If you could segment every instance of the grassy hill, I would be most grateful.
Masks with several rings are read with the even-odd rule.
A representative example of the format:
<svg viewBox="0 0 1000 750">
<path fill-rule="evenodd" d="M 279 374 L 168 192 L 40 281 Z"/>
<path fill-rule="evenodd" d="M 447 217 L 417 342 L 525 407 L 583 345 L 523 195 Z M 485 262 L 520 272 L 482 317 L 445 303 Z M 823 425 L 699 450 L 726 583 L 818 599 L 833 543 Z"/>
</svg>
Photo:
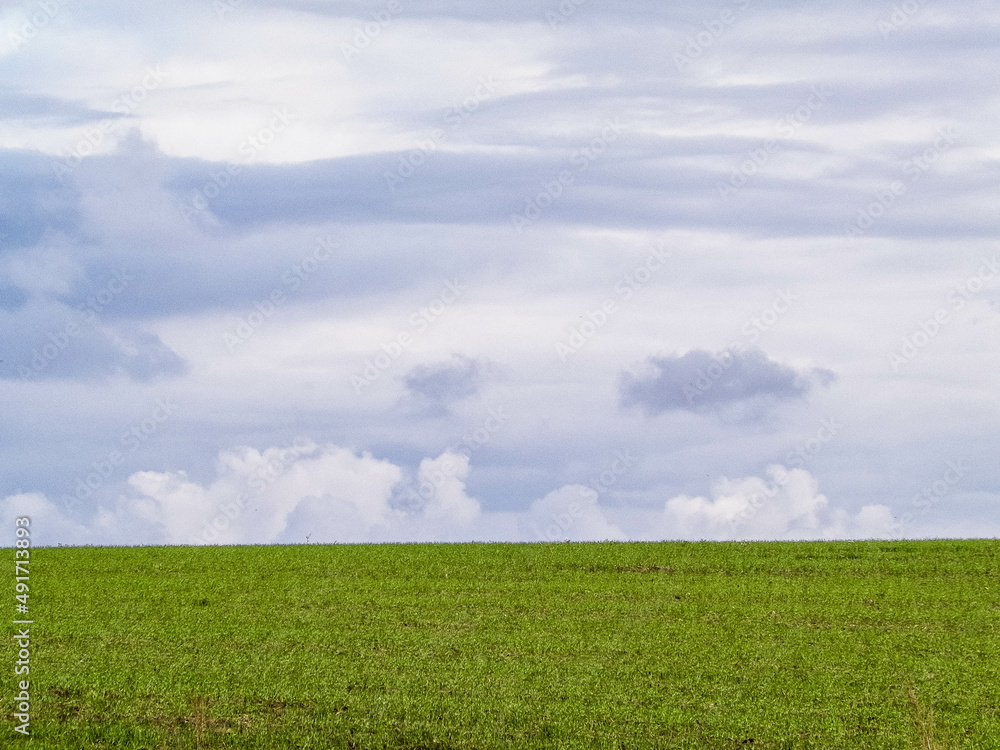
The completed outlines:
<svg viewBox="0 0 1000 750">
<path fill-rule="evenodd" d="M 5 699 L 9 744 L 46 748 L 701 748 L 1000 749 L 1000 542 L 932 542 L 308 546 L 215 548 L 62 548 L 32 550 L 32 740 L 13 736 L 12 701 Z M 16 647 L 8 640 L 2 663 L 14 664 Z M 8 591 L 13 592 L 13 563 L 6 566 Z M 7 696 L 14 679 L 7 667 Z"/>
</svg>

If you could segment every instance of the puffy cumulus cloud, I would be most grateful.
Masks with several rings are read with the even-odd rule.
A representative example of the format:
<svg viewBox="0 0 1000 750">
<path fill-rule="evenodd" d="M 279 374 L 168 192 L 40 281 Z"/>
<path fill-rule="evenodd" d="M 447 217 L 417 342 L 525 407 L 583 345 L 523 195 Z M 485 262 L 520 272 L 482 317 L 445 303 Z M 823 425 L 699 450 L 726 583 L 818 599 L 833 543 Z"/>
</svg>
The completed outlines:
<svg viewBox="0 0 1000 750">
<path fill-rule="evenodd" d="M 367 455 L 359 459 L 347 450 L 331 448 L 345 464 L 338 482 L 330 482 L 327 489 L 320 488 L 297 503 L 277 541 L 286 542 L 301 542 L 308 536 L 310 542 L 455 541 L 483 538 L 477 524 L 482 515 L 479 502 L 467 495 L 464 481 L 469 471 L 468 456 L 446 452 L 435 459 L 428 458 L 421 461 L 414 481 L 407 480 L 402 469 L 388 462 L 378 461 Z"/>
<path fill-rule="evenodd" d="M 8 529 L 14 528 L 16 518 L 26 517 L 30 519 L 29 529 L 33 545 L 54 545 L 58 543 L 87 544 L 92 542 L 96 535 L 95 530 L 68 517 L 53 503 L 40 493 L 20 493 L 0 500 L 0 519 Z M 102 525 L 106 519 L 98 518 L 97 524 Z"/>
<path fill-rule="evenodd" d="M 599 504 L 597 492 L 586 486 L 574 484 L 562 487 L 533 502 L 527 511 L 518 521 L 519 537 L 531 541 L 589 541 L 622 540 L 627 537 L 617 526 L 609 522 Z"/>
<path fill-rule="evenodd" d="M 20 493 L 0 500 L 0 520 L 12 527 L 16 517 L 30 516 L 33 542 L 40 546 L 68 545 L 332 543 L 516 541 L 529 542 L 630 540 L 802 540 L 969 536 L 970 529 L 906 528 L 886 505 L 867 505 L 853 513 L 831 504 L 809 471 L 771 465 L 762 477 L 722 478 L 712 487 L 711 498 L 680 495 L 666 500 L 658 520 L 647 512 L 619 508 L 612 512 L 598 503 L 599 493 L 581 484 L 566 485 L 536 500 L 522 511 L 487 511 L 467 491 L 469 456 L 450 452 L 422 460 L 412 476 L 392 462 L 330 444 L 322 446 L 300 439 L 291 446 L 260 451 L 246 447 L 219 453 L 213 481 L 203 485 L 182 472 L 137 471 L 128 478 L 126 491 L 91 508 L 86 514 L 71 514 L 39 493 Z"/>
<path fill-rule="evenodd" d="M 388 502 L 393 486 L 401 479 L 401 470 L 393 464 L 331 445 L 320 447 L 309 441 L 297 441 L 291 448 L 270 448 L 262 452 L 248 447 L 221 453 L 217 462 L 217 478 L 206 487 L 189 481 L 184 473 L 140 472 L 129 478 L 129 485 L 150 503 L 149 520 L 162 528 L 169 543 L 266 543 L 278 541 L 301 541 L 311 532 L 315 541 L 361 541 L 369 539 L 374 529 L 387 525 L 392 514 Z"/>
<path fill-rule="evenodd" d="M 466 494 L 465 480 L 469 471 L 469 457 L 464 454 L 446 452 L 436 459 L 424 459 L 419 466 L 418 478 L 421 488 L 429 484 L 434 488 L 427 503 L 424 507 L 424 515 L 430 520 L 454 521 L 460 524 L 467 525 L 475 521 L 480 513 L 480 504 Z"/>
<path fill-rule="evenodd" d="M 478 501 L 466 494 L 465 479 L 469 471 L 469 456 L 447 452 L 436 458 L 422 460 L 413 481 L 406 480 L 403 469 L 390 462 L 333 445 L 319 446 L 309 440 L 298 440 L 290 447 L 261 450 L 245 447 L 221 453 L 216 462 L 216 478 L 206 485 L 193 480 L 184 472 L 139 471 L 127 479 L 128 492 L 96 508 L 85 521 L 70 516 L 40 494 L 20 494 L 1 501 L 0 514 L 9 520 L 27 514 L 42 531 L 43 544 L 232 544 L 309 542 L 448 541 L 495 538 L 506 520 L 498 516 L 494 525 L 482 512 Z M 406 504 L 398 501 L 409 496 L 417 501 Z"/>
<path fill-rule="evenodd" d="M 626 372 L 619 377 L 620 403 L 621 408 L 639 407 L 650 417 L 669 411 L 682 410 L 701 412 L 738 410 L 753 413 L 775 403 L 803 397 L 813 387 L 808 375 L 772 360 L 760 349 L 733 347 L 716 354 L 703 350 L 692 350 L 683 355 L 652 356 L 645 362 L 645 372 L 638 374 Z M 818 369 L 815 373 L 825 385 L 832 379 L 832 372 Z"/>
<path fill-rule="evenodd" d="M 895 534 L 895 525 L 891 510 L 885 505 L 866 505 L 855 515 L 831 506 L 827 497 L 819 492 L 818 482 L 808 471 L 801 469 L 788 470 L 779 464 L 767 467 L 765 478 L 756 476 L 732 480 L 723 477 L 712 488 L 712 499 L 682 495 L 669 499 L 664 508 L 662 536 L 669 539 L 754 539 L 759 540 L 780 539 L 884 538 Z"/>
<path fill-rule="evenodd" d="M 73 517 L 40 494 L 19 494 L 0 501 L 0 517 L 12 523 L 16 517 L 27 515 L 38 530 L 37 544 L 197 544 L 415 542 L 602 540 L 626 538 L 621 529 L 607 520 L 593 489 L 571 484 L 544 496 L 522 512 L 486 512 L 465 487 L 470 468 L 468 455 L 450 452 L 422 460 L 412 476 L 393 463 L 333 445 L 320 446 L 308 440 L 298 440 L 290 447 L 261 450 L 245 447 L 220 453 L 216 462 L 215 478 L 207 484 L 192 480 L 186 472 L 139 471 L 128 477 L 126 491 L 92 509 L 87 518 Z"/>
</svg>

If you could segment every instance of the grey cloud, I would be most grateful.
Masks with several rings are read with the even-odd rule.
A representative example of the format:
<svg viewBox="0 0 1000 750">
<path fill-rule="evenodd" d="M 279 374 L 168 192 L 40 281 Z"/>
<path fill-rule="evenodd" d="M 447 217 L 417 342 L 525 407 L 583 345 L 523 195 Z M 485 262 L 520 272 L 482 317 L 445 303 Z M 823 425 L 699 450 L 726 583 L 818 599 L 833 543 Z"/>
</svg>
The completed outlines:
<svg viewBox="0 0 1000 750">
<path fill-rule="evenodd" d="M 79 193 L 73 186 L 60 184 L 52 168 L 53 160 L 39 153 L 24 151 L 0 150 L 0 255 L 37 243 L 47 231 L 73 231 L 79 224 Z"/>
<path fill-rule="evenodd" d="M 5 284 L 0 281 L 0 310 L 14 311 L 24 306 L 28 300 L 28 295 L 26 291 L 17 286 Z"/>
<path fill-rule="evenodd" d="M 280 223 L 308 224 L 321 222 L 487 224 L 512 225 L 512 215 L 521 214 L 564 169 L 574 178 L 539 215 L 538 223 L 652 229 L 666 227 L 717 230 L 759 236 L 846 236 L 846 227 L 894 181 L 903 183 L 905 193 L 864 233 L 869 236 L 934 237 L 992 237 L 1000 230 L 997 214 L 979 210 L 985 193 L 994 194 L 996 166 L 988 164 L 961 174 L 936 174 L 917 183 L 905 174 L 898 144 L 883 158 L 853 156 L 850 161 L 829 157 L 818 175 L 785 176 L 768 164 L 724 202 L 720 196 L 720 185 L 728 182 L 748 149 L 760 143 L 741 138 L 709 140 L 640 138 L 630 145 L 627 133 L 581 171 L 574 167 L 575 148 L 546 149 L 536 154 L 433 153 L 419 171 L 391 191 L 383 175 L 394 172 L 408 152 L 359 156 L 289 165 L 260 165 L 250 168 L 210 205 L 215 215 L 233 229 Z M 206 170 L 196 175 L 187 170 L 168 183 L 180 198 L 205 181 Z M 806 144 L 783 142 L 777 160 L 798 152 L 824 155 L 825 150 Z M 917 140 L 908 153 L 917 154 L 929 144 Z M 702 159 L 702 165 L 692 164 L 694 155 Z"/>
<path fill-rule="evenodd" d="M 128 327 L 112 331 L 107 334 L 116 346 L 120 354 L 116 362 L 112 362 L 113 371 L 140 382 L 152 380 L 161 377 L 176 377 L 186 374 L 189 369 L 187 362 L 164 343 L 157 334 L 134 327 Z"/>
<path fill-rule="evenodd" d="M 47 125 L 72 126 L 112 119 L 119 119 L 126 116 L 120 113 L 93 109 L 81 102 L 48 96 L 0 93 L 0 120 L 41 120 Z"/>
<path fill-rule="evenodd" d="M 481 387 L 491 376 L 494 370 L 490 363 L 455 354 L 448 361 L 414 367 L 402 379 L 410 397 L 417 403 L 427 405 L 432 413 L 439 414 L 446 412 L 449 405 L 460 400 L 476 395 Z"/>
<path fill-rule="evenodd" d="M 801 398 L 809 392 L 811 385 L 809 378 L 792 368 L 772 360 L 761 350 L 732 348 L 716 354 L 705 350 L 693 350 L 683 355 L 652 356 L 645 363 L 647 372 L 641 374 L 623 373 L 620 380 L 620 406 L 625 409 L 639 406 L 649 417 L 680 410 L 702 413 L 716 411 L 732 405 L 757 405 Z M 833 373 L 823 369 L 816 374 L 825 385 L 832 381 Z"/>
<path fill-rule="evenodd" d="M 156 334 L 134 326 L 110 326 L 91 311 L 81 312 L 56 303 L 31 302 L 13 311 L 0 312 L 0 351 L 4 352 L 4 362 L 0 369 L 0 379 L 43 380 L 54 379 L 101 380 L 113 377 L 124 377 L 137 382 L 149 381 L 155 378 L 179 376 L 187 372 L 188 366 L 182 358 L 163 343 Z"/>
<path fill-rule="evenodd" d="M 9 165 L 8 172 L 0 172 L 0 253 L 17 262 L 0 266 L 0 309 L 13 309 L 23 304 L 25 282 L 11 270 L 14 265 L 37 266 L 41 256 L 56 259 L 68 269 L 57 301 L 71 308 L 88 299 L 116 273 L 124 269 L 133 277 L 124 293 L 102 311 L 102 318 L 112 323 L 142 320 L 180 312 L 189 313 L 209 309 L 229 309 L 242 314 L 277 290 L 285 294 L 290 304 L 325 298 L 334 307 L 358 309 L 370 298 L 381 305 L 385 296 L 410 293 L 422 282 L 435 286 L 458 267 L 467 270 L 490 261 L 490 252 L 425 243 L 416 231 L 400 236 L 392 225 L 377 227 L 370 220 L 360 229 L 324 220 L 318 211 L 300 223 L 275 215 L 273 221 L 220 226 L 208 232 L 187 222 L 176 204 L 190 198 L 184 189 L 164 187 L 183 174 L 185 187 L 201 188 L 219 166 L 195 160 L 170 159 L 150 144 L 128 139 L 116 152 L 84 159 L 61 186 L 51 173 L 51 160 L 39 154 L 0 151 L 0 166 Z M 295 270 L 316 250 L 319 240 L 341 242 L 305 279 Z M 273 190 L 276 182 L 265 179 L 255 186 L 263 194 Z M 235 194 L 245 190 L 238 182 L 229 188 Z"/>
</svg>

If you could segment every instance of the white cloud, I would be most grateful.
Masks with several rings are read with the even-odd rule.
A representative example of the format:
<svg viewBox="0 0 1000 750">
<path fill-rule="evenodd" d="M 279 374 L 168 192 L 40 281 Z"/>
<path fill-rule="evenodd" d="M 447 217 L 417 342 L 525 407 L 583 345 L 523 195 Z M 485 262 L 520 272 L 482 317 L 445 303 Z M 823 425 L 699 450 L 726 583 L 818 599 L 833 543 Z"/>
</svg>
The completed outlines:
<svg viewBox="0 0 1000 750">
<path fill-rule="evenodd" d="M 855 514 L 831 504 L 809 471 L 770 465 L 765 476 L 718 480 L 712 488 L 712 498 L 678 495 L 667 500 L 657 522 L 650 523 L 647 511 L 618 507 L 613 522 L 594 489 L 578 484 L 564 485 L 516 512 L 486 511 L 465 489 L 470 468 L 468 456 L 447 452 L 421 461 L 413 481 L 394 463 L 333 445 L 319 446 L 308 440 L 297 440 L 293 446 L 260 451 L 245 447 L 222 452 L 216 461 L 216 478 L 205 486 L 191 480 L 185 472 L 136 471 L 126 481 L 131 494 L 121 494 L 112 502 L 98 505 L 86 520 L 70 516 L 40 493 L 21 493 L 0 500 L 0 519 L 11 527 L 18 516 L 30 516 L 35 544 L 220 544 L 313 543 L 513 541 L 591 541 L 645 539 L 723 540 L 740 539 L 822 540 L 938 536 L 931 527 L 902 528 L 886 505 L 864 505 Z M 950 532 L 952 536 L 974 536 L 972 528 Z"/>
<path fill-rule="evenodd" d="M 274 447 L 261 451 L 245 447 L 221 453 L 216 462 L 216 478 L 205 486 L 190 479 L 186 472 L 135 471 L 127 480 L 131 495 L 120 495 L 112 504 L 100 506 L 87 523 L 69 517 L 39 493 L 10 496 L 0 503 L 1 516 L 12 523 L 18 515 L 30 515 L 42 544 L 137 543 L 192 544 L 299 543 L 308 540 L 315 543 L 392 541 L 595 540 L 626 538 L 618 527 L 606 521 L 594 491 L 581 485 L 568 485 L 535 501 L 525 513 L 488 513 L 465 491 L 470 459 L 464 454 L 449 453 L 422 460 L 412 484 L 398 465 L 333 445 L 319 446 L 304 439 L 287 448 Z M 393 501 L 394 496 L 413 500 L 402 507 Z"/>
<path fill-rule="evenodd" d="M 530 541 L 588 541 L 621 540 L 627 538 L 618 527 L 608 521 L 598 503 L 598 494 L 592 489 L 582 485 L 567 485 L 533 502 L 526 512 L 519 520 L 519 530 L 523 538 Z"/>
<path fill-rule="evenodd" d="M 469 471 L 468 456 L 449 453 L 421 461 L 414 486 L 407 489 L 402 469 L 393 463 L 333 445 L 320 446 L 302 439 L 289 448 L 272 447 L 262 451 L 246 447 L 220 453 L 216 463 L 216 478 L 206 485 L 191 480 L 185 471 L 167 472 L 143 471 L 133 473 L 126 482 L 130 493 L 100 507 L 86 523 L 67 516 L 41 494 L 19 494 L 2 500 L 0 511 L 11 524 L 16 516 L 30 515 L 43 544 L 134 543 L 193 544 L 225 544 L 315 542 L 422 541 L 455 541 L 491 538 L 508 525 L 502 513 L 494 520 L 484 518 L 478 501 L 467 495 L 464 481 Z M 422 504 L 404 510 L 393 506 L 393 491 L 408 489 Z"/>
<path fill-rule="evenodd" d="M 854 516 L 839 508 L 832 508 L 827 497 L 819 492 L 818 481 L 805 469 L 787 469 L 779 464 L 767 467 L 765 478 L 755 476 L 732 480 L 723 477 L 713 486 L 712 499 L 679 495 L 668 500 L 665 505 L 663 519 L 663 533 L 666 538 L 687 539 L 806 539 L 865 538 L 891 536 L 894 527 L 891 509 L 884 505 L 866 505 Z"/>
<path fill-rule="evenodd" d="M 469 470 L 469 458 L 465 455 L 446 452 L 436 459 L 424 459 L 419 466 L 418 479 L 421 486 L 432 485 L 434 490 L 430 500 L 423 511 L 428 519 L 437 519 L 468 525 L 475 521 L 481 512 L 479 502 L 466 495 L 464 482 Z"/>
<path fill-rule="evenodd" d="M 6 529 L 13 529 L 17 518 L 26 517 L 30 519 L 29 530 L 33 545 L 39 543 L 53 545 L 60 543 L 86 544 L 91 542 L 95 531 L 67 517 L 41 493 L 21 493 L 6 498 L 0 501 L 0 516 Z"/>
<path fill-rule="evenodd" d="M 315 541 L 360 541 L 368 539 L 374 530 L 389 523 L 391 512 L 388 501 L 393 486 L 402 478 L 400 469 L 388 462 L 331 445 L 321 448 L 307 440 L 288 448 L 270 448 L 261 452 L 247 447 L 221 453 L 217 463 L 217 479 L 206 488 L 191 482 L 181 473 L 138 472 L 130 477 L 129 484 L 154 506 L 149 519 L 163 528 L 168 543 L 263 543 L 292 540 L 292 534 L 303 530 L 300 542 L 310 530 Z"/>
</svg>

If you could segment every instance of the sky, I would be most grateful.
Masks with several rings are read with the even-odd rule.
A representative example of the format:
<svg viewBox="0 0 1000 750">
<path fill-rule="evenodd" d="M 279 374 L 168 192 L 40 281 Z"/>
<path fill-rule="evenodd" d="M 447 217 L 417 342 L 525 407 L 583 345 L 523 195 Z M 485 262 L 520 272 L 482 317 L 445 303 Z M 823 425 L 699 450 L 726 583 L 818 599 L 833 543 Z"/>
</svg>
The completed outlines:
<svg viewBox="0 0 1000 750">
<path fill-rule="evenodd" d="M 42 0 L 0 5 L 0 521 L 31 516 L 34 543 L 73 545 L 994 537 L 1000 536 L 1000 390 L 1000 183 L 999 8 L 987 1 L 857 2 L 576 0 L 492 3 L 445 0 Z"/>
</svg>

